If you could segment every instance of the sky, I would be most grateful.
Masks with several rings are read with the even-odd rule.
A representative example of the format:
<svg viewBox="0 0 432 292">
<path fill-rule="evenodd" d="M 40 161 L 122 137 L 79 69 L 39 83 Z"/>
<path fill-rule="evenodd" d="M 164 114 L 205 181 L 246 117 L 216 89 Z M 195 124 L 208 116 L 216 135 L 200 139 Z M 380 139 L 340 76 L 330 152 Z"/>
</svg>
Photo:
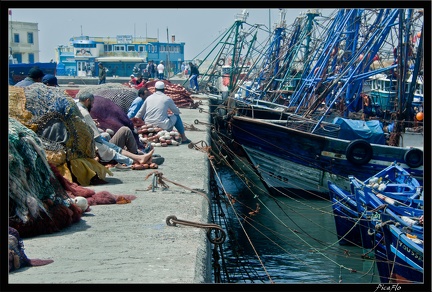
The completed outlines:
<svg viewBox="0 0 432 292">
<path fill-rule="evenodd" d="M 245 9 L 250 13 L 246 22 L 250 24 L 264 23 L 263 30 L 273 26 L 280 18 L 280 10 L 264 8 L 220 8 L 215 9 L 169 8 L 165 9 L 145 8 L 103 8 L 91 9 L 81 8 L 77 9 L 31 8 L 22 8 L 11 8 L 11 14 L 8 20 L 38 23 L 39 35 L 39 62 L 48 62 L 55 57 L 55 48 L 59 45 L 68 45 L 70 37 L 84 35 L 94 37 L 114 37 L 118 35 L 129 35 L 140 37 L 158 38 L 162 42 L 171 42 L 171 36 L 175 35 L 175 42 L 185 42 L 185 60 L 192 60 L 196 58 L 204 59 L 206 47 L 217 45 L 213 42 L 235 23 L 235 14 L 240 14 Z M 297 16 L 314 7 L 287 9 L 286 18 L 287 24 L 291 24 Z M 332 10 L 324 9 L 323 12 Z"/>
</svg>

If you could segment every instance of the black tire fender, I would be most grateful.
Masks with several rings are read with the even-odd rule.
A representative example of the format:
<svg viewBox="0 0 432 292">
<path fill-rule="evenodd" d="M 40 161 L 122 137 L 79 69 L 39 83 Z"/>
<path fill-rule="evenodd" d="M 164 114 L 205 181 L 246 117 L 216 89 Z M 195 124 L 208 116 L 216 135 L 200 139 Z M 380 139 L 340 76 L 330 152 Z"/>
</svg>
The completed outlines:
<svg viewBox="0 0 432 292">
<path fill-rule="evenodd" d="M 346 149 L 346 156 L 347 160 L 353 164 L 358 165 L 363 165 L 369 162 L 371 159 L 373 155 L 373 150 L 371 145 L 365 140 L 361 139 L 357 139 L 349 143 L 349 144 Z"/>
<path fill-rule="evenodd" d="M 407 165 L 412 168 L 417 168 L 423 165 L 423 151 L 417 148 L 412 148 L 408 150 L 407 150 L 404 155 L 404 160 Z"/>
</svg>

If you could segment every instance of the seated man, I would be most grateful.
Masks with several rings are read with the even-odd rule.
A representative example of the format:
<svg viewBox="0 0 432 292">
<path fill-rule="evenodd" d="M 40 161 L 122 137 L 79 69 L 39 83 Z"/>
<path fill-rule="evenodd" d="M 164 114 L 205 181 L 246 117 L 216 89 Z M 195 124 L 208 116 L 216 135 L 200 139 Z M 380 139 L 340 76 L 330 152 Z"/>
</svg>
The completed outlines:
<svg viewBox="0 0 432 292">
<path fill-rule="evenodd" d="M 126 166 L 130 166 L 135 163 L 140 164 L 150 164 L 152 161 L 152 157 L 154 149 L 145 154 L 138 154 L 138 150 L 136 144 L 136 142 L 130 129 L 126 126 L 119 129 L 109 142 L 102 137 L 95 122 L 91 117 L 90 113 L 94 100 L 93 94 L 86 92 L 80 96 L 77 102 L 78 107 L 87 125 L 93 130 L 95 143 L 100 157 L 103 162 L 107 162 L 114 160 L 122 164 L 126 164 Z M 122 148 L 126 146 L 129 151 Z"/>
<path fill-rule="evenodd" d="M 136 86 L 137 84 L 137 80 L 134 75 L 135 74 L 131 74 L 130 77 L 130 79 L 128 83 L 130 86 Z"/>
<path fill-rule="evenodd" d="M 168 96 L 164 94 L 164 82 L 160 81 L 155 83 L 155 93 L 147 97 L 144 102 L 137 114 L 134 116 L 144 120 L 145 124 L 149 124 L 160 127 L 164 130 L 171 131 L 175 127 L 180 134 L 182 138 L 182 144 L 189 144 L 191 141 L 186 137 L 184 128 L 183 123 L 180 116 L 180 112 L 179 108 L 175 105 L 174 101 Z M 173 114 L 167 114 L 169 109 Z"/>
<path fill-rule="evenodd" d="M 28 86 L 34 83 L 41 82 L 42 82 L 42 79 L 44 76 L 45 75 L 42 70 L 37 67 L 34 67 L 29 70 L 28 75 L 26 78 L 15 84 L 16 87 L 23 87 Z"/>
<path fill-rule="evenodd" d="M 148 88 L 143 87 L 138 90 L 138 97 L 134 99 L 128 110 L 127 115 L 129 118 L 130 119 L 134 117 L 136 117 L 135 116 L 141 107 L 145 100 L 151 93 L 148 89 Z"/>
<path fill-rule="evenodd" d="M 46 74 L 42 79 L 42 83 L 48 86 L 59 87 L 57 78 L 54 75 L 50 74 Z"/>
</svg>

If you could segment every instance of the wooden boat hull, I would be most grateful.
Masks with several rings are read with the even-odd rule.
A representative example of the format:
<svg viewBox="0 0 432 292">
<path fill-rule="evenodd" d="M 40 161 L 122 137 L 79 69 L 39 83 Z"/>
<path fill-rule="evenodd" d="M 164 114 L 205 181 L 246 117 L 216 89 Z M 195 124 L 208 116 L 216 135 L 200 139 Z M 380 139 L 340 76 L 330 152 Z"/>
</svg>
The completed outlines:
<svg viewBox="0 0 432 292">
<path fill-rule="evenodd" d="M 374 144 L 370 144 L 362 140 L 344 140 L 319 134 L 332 129 L 320 129 L 316 134 L 283 125 L 281 121 L 272 121 L 247 117 L 233 116 L 230 122 L 232 137 L 237 144 L 241 145 L 253 165 L 267 187 L 274 192 L 281 191 L 285 193 L 292 191 L 302 191 L 315 193 L 320 197 L 328 198 L 327 180 L 331 180 L 345 190 L 349 190 L 348 174 L 353 174 L 361 180 L 367 179 L 388 166 L 393 162 L 397 162 L 422 184 L 423 177 L 423 151 L 416 148 L 405 148 Z M 407 154 L 418 154 L 416 167 L 411 167 L 413 160 L 406 160 L 413 157 Z M 298 128 L 309 126 L 298 122 Z"/>
</svg>

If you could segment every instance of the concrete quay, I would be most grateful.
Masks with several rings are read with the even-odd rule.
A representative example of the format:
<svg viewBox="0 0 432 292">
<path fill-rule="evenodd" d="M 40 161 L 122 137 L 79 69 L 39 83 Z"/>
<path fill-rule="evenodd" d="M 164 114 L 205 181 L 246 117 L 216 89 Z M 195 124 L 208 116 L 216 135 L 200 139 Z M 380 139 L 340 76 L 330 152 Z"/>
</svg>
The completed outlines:
<svg viewBox="0 0 432 292">
<path fill-rule="evenodd" d="M 20 284 L 193 284 L 212 283 L 211 250 L 212 246 L 207 237 L 207 229 L 181 225 L 167 226 L 166 218 L 173 215 L 178 219 L 201 223 L 210 223 L 209 164 L 207 153 L 185 144 L 180 146 L 155 147 L 155 154 L 159 154 L 165 158 L 165 162 L 157 169 L 135 170 L 113 170 L 113 176 L 107 176 L 108 184 L 88 187 L 96 192 L 107 191 L 115 195 L 134 195 L 138 197 L 129 204 L 116 204 L 91 206 L 91 211 L 84 214 L 79 222 L 57 233 L 24 239 L 25 252 L 29 259 L 53 259 L 53 263 L 43 266 L 22 268 L 9 274 L 8 284 L 13 291 L 24 287 L 26 291 L 39 288 L 33 285 L 29 286 Z M 181 109 L 181 116 L 186 127 L 186 134 L 193 143 L 204 142 L 210 145 L 210 116 L 208 112 L 208 100 L 202 96 L 202 105 L 197 109 Z M 162 185 L 153 181 L 153 171 L 161 172 L 164 177 L 172 182 L 164 181 L 169 188 L 164 189 Z M 107 290 L 116 289 L 113 285 L 108 285 Z M 193 125 L 194 129 L 188 131 L 188 125 Z M 197 120 L 204 123 L 193 124 Z"/>
</svg>

